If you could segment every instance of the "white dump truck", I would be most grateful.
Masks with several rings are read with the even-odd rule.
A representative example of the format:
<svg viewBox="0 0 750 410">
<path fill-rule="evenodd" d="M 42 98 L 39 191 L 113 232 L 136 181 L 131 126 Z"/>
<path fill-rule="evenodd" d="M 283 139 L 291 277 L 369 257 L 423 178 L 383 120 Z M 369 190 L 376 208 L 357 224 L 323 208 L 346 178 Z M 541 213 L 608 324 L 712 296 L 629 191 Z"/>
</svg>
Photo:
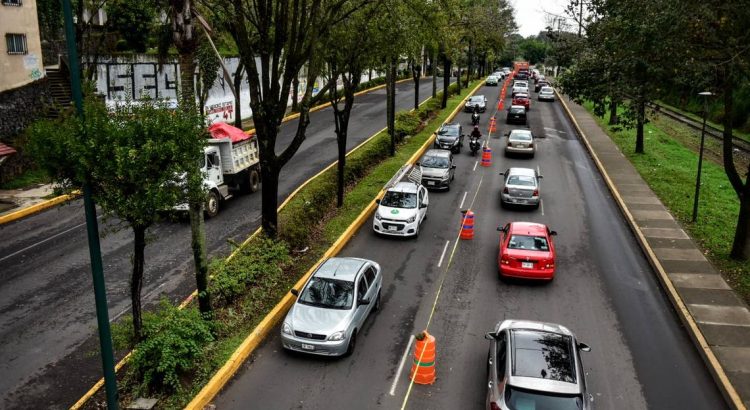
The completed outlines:
<svg viewBox="0 0 750 410">
<path fill-rule="evenodd" d="M 260 171 L 258 139 L 253 135 L 249 135 L 239 129 L 223 123 L 215 123 L 208 128 L 212 137 L 207 140 L 201 165 L 201 171 L 204 177 L 204 186 L 208 192 L 205 208 L 206 216 L 211 217 L 217 215 L 219 211 L 221 201 L 229 199 L 239 193 L 251 193 L 257 191 L 260 186 Z M 180 204 L 176 210 L 188 210 L 188 204 Z"/>
</svg>

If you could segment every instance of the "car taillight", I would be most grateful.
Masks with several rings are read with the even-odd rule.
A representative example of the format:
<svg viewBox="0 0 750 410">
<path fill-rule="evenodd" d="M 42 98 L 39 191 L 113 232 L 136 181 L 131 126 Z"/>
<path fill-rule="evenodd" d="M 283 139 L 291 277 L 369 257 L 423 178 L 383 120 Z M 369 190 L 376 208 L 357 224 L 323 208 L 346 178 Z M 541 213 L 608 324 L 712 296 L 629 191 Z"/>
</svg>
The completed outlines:
<svg viewBox="0 0 750 410">
<path fill-rule="evenodd" d="M 538 189 L 536 189 L 533 191 L 533 195 L 531 196 L 539 196 L 539 192 Z"/>
<path fill-rule="evenodd" d="M 509 140 L 508 145 L 509 148 L 510 146 L 511 148 L 512 144 Z"/>
<path fill-rule="evenodd" d="M 509 191 L 507 187 L 504 187 L 503 191 L 501 191 L 505 194 L 509 194 Z"/>
<path fill-rule="evenodd" d="M 491 402 L 490 405 L 490 409 L 493 410 L 501 410 L 500 406 L 496 403 L 495 402 Z"/>
<path fill-rule="evenodd" d="M 510 258 L 506 255 L 502 255 L 501 259 L 501 263 L 504 264 L 509 265 L 510 263 Z"/>
<path fill-rule="evenodd" d="M 555 268 L 554 260 L 545 260 L 543 265 L 545 269 Z"/>
</svg>

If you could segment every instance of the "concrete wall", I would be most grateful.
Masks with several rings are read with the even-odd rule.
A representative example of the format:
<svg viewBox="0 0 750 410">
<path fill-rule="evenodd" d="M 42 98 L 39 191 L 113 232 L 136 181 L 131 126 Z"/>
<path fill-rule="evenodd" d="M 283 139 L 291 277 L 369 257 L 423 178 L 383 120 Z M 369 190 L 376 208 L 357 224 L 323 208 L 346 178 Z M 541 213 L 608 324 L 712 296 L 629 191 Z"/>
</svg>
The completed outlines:
<svg viewBox="0 0 750 410">
<path fill-rule="evenodd" d="M 21 6 L 4 5 L 0 1 L 0 92 L 19 87 L 44 77 L 44 73 L 37 14 L 36 0 L 22 0 Z M 7 33 L 20 34 L 25 34 L 28 52 L 24 54 L 8 54 L 5 37 Z"/>
</svg>

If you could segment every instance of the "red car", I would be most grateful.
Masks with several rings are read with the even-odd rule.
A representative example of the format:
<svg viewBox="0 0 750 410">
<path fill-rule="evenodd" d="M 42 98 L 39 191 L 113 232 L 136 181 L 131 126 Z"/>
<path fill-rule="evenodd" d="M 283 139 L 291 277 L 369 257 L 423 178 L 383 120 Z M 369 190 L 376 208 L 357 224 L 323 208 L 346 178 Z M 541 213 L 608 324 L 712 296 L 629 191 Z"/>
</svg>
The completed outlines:
<svg viewBox="0 0 750 410">
<path fill-rule="evenodd" d="M 527 111 L 530 109 L 530 99 L 528 94 L 523 93 L 519 93 L 514 96 L 513 95 L 512 104 L 513 105 L 520 105 L 524 106 Z"/>
<path fill-rule="evenodd" d="M 556 233 L 543 224 L 527 222 L 511 222 L 497 229 L 501 232 L 498 259 L 498 270 L 501 277 L 510 277 L 543 280 L 553 280 L 555 272 L 555 250 L 552 238 Z"/>
</svg>

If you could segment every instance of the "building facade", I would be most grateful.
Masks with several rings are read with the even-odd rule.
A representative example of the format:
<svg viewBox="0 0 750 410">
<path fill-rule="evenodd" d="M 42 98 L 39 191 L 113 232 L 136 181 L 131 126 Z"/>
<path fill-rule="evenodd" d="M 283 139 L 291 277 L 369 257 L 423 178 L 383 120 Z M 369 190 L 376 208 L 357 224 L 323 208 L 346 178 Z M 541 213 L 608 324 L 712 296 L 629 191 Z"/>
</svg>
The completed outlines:
<svg viewBox="0 0 750 410">
<path fill-rule="evenodd" d="M 42 60 L 42 55 L 37 12 L 36 0 L 0 0 L 0 35 L 3 39 L 0 51 L 0 93 L 7 90 L 18 88 L 40 79 L 45 76 Z"/>
</svg>

